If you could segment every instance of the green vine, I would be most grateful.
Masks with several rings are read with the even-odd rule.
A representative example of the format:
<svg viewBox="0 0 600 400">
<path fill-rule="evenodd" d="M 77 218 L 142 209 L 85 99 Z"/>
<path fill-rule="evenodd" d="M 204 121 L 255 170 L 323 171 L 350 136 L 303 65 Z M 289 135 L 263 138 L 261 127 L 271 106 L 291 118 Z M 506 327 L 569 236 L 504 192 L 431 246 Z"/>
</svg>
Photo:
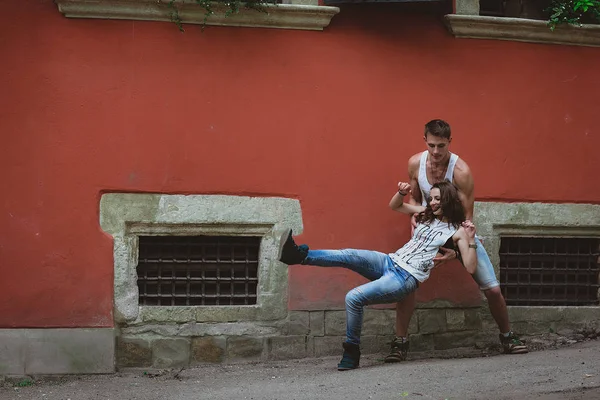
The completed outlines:
<svg viewBox="0 0 600 400">
<path fill-rule="evenodd" d="M 600 23 L 600 0 L 552 0 L 550 7 L 548 11 L 550 15 L 548 24 L 553 31 L 559 24 L 567 24 L 579 26 L 583 23 Z"/>
<path fill-rule="evenodd" d="M 226 17 L 239 13 L 241 7 L 248 9 L 253 9 L 262 12 L 268 12 L 264 6 L 268 4 L 276 4 L 277 0 L 249 0 L 245 1 L 237 0 L 191 0 L 190 3 L 194 3 L 205 11 L 202 27 L 203 30 L 209 17 L 210 17 L 216 13 L 213 7 L 217 4 L 221 4 L 225 6 L 224 15 Z M 175 0 L 169 0 L 167 5 L 170 10 L 170 19 L 178 28 L 182 32 L 184 32 L 183 22 L 179 13 L 178 2 Z"/>
</svg>

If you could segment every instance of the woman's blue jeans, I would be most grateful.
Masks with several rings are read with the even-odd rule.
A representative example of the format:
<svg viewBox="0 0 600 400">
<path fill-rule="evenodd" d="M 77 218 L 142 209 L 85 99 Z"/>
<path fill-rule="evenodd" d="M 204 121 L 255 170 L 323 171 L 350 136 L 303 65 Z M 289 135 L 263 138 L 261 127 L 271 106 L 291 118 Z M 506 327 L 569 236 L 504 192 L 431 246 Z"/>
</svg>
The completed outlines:
<svg viewBox="0 0 600 400">
<path fill-rule="evenodd" d="M 343 267 L 358 273 L 372 282 L 353 288 L 345 297 L 347 330 L 346 328 L 347 343 L 359 345 L 363 319 L 363 306 L 373 304 L 396 303 L 418 288 L 418 281 L 405 270 L 395 265 L 387 254 L 374 251 L 347 249 L 342 250 L 310 250 L 303 264 L 325 267 Z"/>
</svg>

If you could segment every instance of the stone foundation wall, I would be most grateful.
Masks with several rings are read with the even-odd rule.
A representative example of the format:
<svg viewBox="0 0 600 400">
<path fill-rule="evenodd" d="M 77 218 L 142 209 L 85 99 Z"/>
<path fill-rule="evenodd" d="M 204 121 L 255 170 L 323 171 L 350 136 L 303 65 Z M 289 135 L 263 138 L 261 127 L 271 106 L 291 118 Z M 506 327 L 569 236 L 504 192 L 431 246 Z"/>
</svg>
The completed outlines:
<svg viewBox="0 0 600 400">
<path fill-rule="evenodd" d="M 156 368 L 181 368 L 203 363 L 221 363 L 294 359 L 310 357 L 339 356 L 345 335 L 345 312 L 341 310 L 291 311 L 283 320 L 254 322 L 198 322 L 181 317 L 178 322 L 168 323 L 149 320 L 116 328 L 88 329 L 82 328 L 60 329 L 0 329 L 0 375 L 73 374 L 108 373 L 127 367 Z M 459 356 L 499 348 L 497 328 L 486 306 L 470 308 L 458 308 L 444 301 L 418 305 L 410 325 L 410 359 L 437 356 Z M 532 349 L 543 348 L 548 345 L 548 339 L 564 344 L 590 337 L 600 336 L 600 307 L 510 307 L 509 312 L 514 330 L 528 339 Z M 394 334 L 395 311 L 390 309 L 366 309 L 361 347 L 364 354 L 387 353 Z"/>
<path fill-rule="evenodd" d="M 286 320 L 266 322 L 197 323 L 192 321 L 174 324 L 150 324 L 122 327 L 117 338 L 116 353 L 117 368 L 129 367 L 174 368 L 192 366 L 199 363 L 215 363 L 249 361 L 294 359 L 310 357 L 337 356 L 341 354 L 341 344 L 345 337 L 345 312 L 341 310 L 320 311 L 290 311 Z M 457 308 L 442 301 L 419 305 L 411 321 L 410 330 L 410 352 L 413 357 L 433 356 L 450 350 L 456 355 L 492 348 L 499 348 L 497 327 L 486 306 L 470 308 Z M 550 333 L 560 333 L 573 336 L 579 332 L 600 332 L 600 307 L 511 307 L 510 313 L 513 329 L 527 338 Z M 388 309 L 366 309 L 363 328 L 361 349 L 364 354 L 386 353 L 389 349 L 389 344 L 394 335 L 395 311 Z"/>
</svg>

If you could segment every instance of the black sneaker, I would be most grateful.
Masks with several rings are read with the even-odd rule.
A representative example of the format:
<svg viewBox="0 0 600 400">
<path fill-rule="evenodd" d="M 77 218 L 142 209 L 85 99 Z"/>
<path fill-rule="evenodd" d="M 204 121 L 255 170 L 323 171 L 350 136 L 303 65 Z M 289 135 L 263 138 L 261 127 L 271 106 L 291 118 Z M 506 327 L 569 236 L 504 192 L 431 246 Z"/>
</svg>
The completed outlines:
<svg viewBox="0 0 600 400">
<path fill-rule="evenodd" d="M 498 334 L 505 354 L 521 354 L 528 353 L 528 349 L 526 345 L 511 331 L 508 337 L 504 337 L 504 334 Z"/>
<path fill-rule="evenodd" d="M 359 367 L 360 358 L 361 354 L 359 345 L 344 342 L 343 344 L 344 351 L 343 356 L 338 366 L 338 370 L 341 371 L 355 369 Z"/>
<path fill-rule="evenodd" d="M 387 363 L 392 363 L 401 362 L 406 360 L 409 347 L 409 343 L 408 340 L 403 342 L 402 338 L 396 337 L 391 344 L 391 349 L 390 354 L 385 357 L 384 362 Z"/>
<path fill-rule="evenodd" d="M 278 260 L 285 264 L 290 265 L 301 264 L 307 256 L 309 249 L 307 245 L 301 245 L 299 246 L 294 242 L 291 229 L 286 229 L 283 233 L 280 238 L 280 245 L 279 249 Z"/>
</svg>

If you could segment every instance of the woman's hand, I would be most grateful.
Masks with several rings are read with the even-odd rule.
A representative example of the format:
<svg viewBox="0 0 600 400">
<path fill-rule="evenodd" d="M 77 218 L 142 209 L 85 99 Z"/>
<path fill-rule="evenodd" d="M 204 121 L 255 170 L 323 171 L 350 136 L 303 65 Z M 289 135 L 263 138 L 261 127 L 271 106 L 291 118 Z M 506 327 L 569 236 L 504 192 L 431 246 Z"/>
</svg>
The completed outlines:
<svg viewBox="0 0 600 400">
<path fill-rule="evenodd" d="M 467 235 L 470 239 L 474 239 L 475 237 L 476 232 L 476 228 L 474 224 L 469 220 L 466 220 L 461 224 L 465 231 Z"/>
<path fill-rule="evenodd" d="M 411 189 L 411 185 L 409 183 L 403 182 L 399 182 L 398 185 L 398 191 L 401 195 L 405 196 L 409 193 Z"/>
</svg>

